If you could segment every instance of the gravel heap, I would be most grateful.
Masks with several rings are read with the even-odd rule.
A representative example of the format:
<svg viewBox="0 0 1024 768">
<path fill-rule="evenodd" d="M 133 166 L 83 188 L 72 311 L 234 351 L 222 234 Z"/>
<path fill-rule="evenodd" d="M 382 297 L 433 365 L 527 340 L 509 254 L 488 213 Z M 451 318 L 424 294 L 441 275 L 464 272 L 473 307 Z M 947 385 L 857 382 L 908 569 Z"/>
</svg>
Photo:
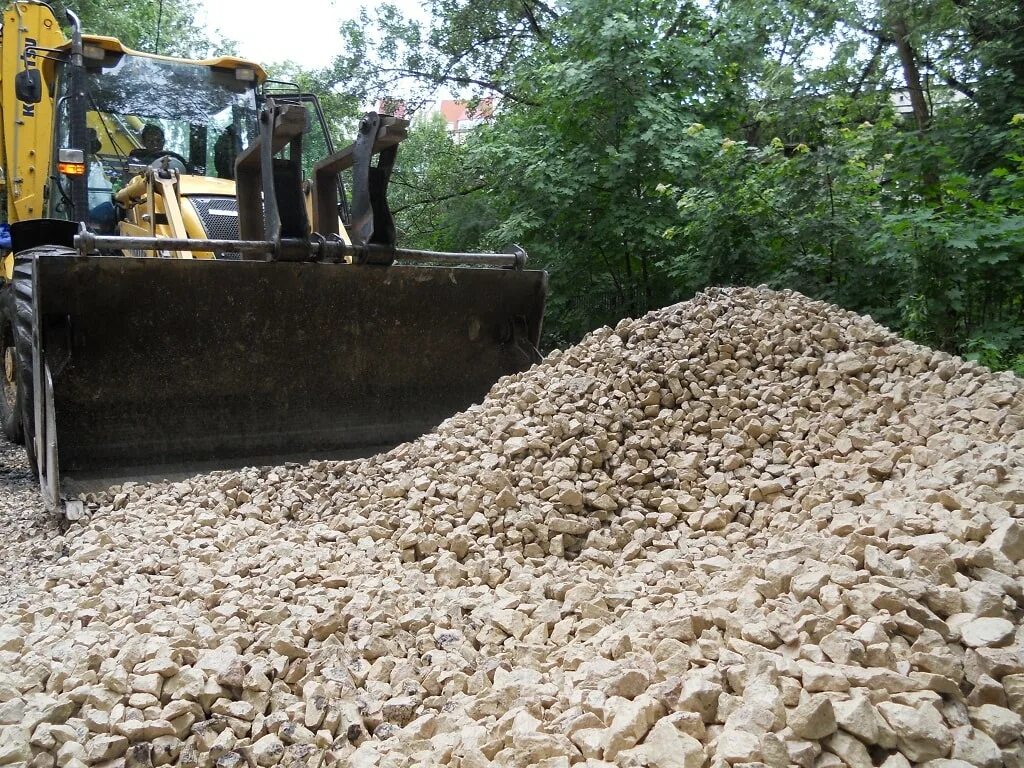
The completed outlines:
<svg viewBox="0 0 1024 768">
<path fill-rule="evenodd" d="M 27 763 L 34 768 L 98 766 L 415 766 L 648 766 L 668 768 L 754 764 L 809 767 L 1024 766 L 1024 390 L 1019 380 L 901 340 L 872 321 L 790 292 L 710 290 L 691 301 L 593 332 L 579 345 L 495 386 L 487 399 L 419 440 L 372 459 L 210 474 L 182 483 L 114 488 L 65 538 L 70 554 L 48 568 L 45 594 L 9 607 L 0 626 L 0 764 Z"/>
</svg>

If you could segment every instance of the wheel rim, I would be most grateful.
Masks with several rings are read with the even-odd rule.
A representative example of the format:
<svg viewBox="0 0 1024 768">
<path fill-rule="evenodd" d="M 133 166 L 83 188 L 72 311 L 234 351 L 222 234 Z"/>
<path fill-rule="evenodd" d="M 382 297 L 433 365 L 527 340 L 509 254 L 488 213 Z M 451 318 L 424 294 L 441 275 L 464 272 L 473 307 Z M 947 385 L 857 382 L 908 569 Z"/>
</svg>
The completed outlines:
<svg viewBox="0 0 1024 768">
<path fill-rule="evenodd" d="M 13 346 L 5 344 L 3 348 L 3 393 L 2 393 L 5 409 L 9 413 L 15 409 L 17 400 L 17 386 L 16 381 L 17 375 L 15 357 L 15 350 Z"/>
</svg>

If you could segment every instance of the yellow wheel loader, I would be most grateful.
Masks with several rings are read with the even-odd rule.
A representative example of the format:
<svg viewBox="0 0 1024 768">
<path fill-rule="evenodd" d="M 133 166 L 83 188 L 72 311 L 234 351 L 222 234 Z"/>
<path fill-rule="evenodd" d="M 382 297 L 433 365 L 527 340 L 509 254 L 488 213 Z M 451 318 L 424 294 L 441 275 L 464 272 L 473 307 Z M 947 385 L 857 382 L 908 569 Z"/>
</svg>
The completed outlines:
<svg viewBox="0 0 1024 768">
<path fill-rule="evenodd" d="M 35 0 L 18 0 L 5 9 L 0 44 L 0 167 L 11 239 L 0 276 L 0 339 L 4 371 L 0 416 L 7 436 L 24 440 L 48 505 L 74 518 L 84 512 L 78 493 L 116 480 L 164 477 L 211 468 L 371 454 L 417 436 L 483 396 L 496 379 L 535 363 L 547 286 L 546 273 L 525 269 L 526 254 L 516 248 L 500 254 L 439 253 L 399 248 L 387 200 L 388 179 L 408 124 L 394 117 L 367 113 L 352 144 L 335 152 L 315 97 L 270 91 L 262 68 L 233 56 L 192 62 L 128 50 L 114 38 L 86 35 L 71 12 L 67 37 L 48 6 Z"/>
</svg>

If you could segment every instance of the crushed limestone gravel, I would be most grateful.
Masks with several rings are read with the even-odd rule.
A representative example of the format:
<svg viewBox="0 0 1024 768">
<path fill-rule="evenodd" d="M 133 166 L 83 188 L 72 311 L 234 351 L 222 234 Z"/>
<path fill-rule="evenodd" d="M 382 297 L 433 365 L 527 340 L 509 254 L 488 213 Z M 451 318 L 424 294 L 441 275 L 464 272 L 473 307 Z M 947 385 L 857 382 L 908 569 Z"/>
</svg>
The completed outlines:
<svg viewBox="0 0 1024 768">
<path fill-rule="evenodd" d="M 60 521 L 43 508 L 36 481 L 31 473 L 23 447 L 12 445 L 0 435 L 0 610 L 7 603 L 31 593 L 38 574 L 44 571 L 47 565 L 61 555 L 63 548 Z"/>
<path fill-rule="evenodd" d="M 7 605 L 0 617 L 0 765 L 223 768 L 247 766 L 652 766 L 662 768 L 745 766 L 1024 766 L 1024 389 L 1020 380 L 902 340 L 870 320 L 791 292 L 711 290 L 692 300 L 591 334 L 579 344 L 495 385 L 487 399 L 420 439 L 375 458 L 210 474 L 180 483 L 120 486 L 90 499 L 95 513 L 64 535 L 68 554 L 43 569 L 45 591 Z"/>
</svg>

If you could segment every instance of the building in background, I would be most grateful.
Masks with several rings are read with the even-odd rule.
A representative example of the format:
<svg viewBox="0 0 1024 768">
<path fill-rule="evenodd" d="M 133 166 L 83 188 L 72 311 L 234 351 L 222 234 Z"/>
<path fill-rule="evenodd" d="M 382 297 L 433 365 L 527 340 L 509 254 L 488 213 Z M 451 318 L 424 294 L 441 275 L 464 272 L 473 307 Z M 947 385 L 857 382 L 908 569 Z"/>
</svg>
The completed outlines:
<svg viewBox="0 0 1024 768">
<path fill-rule="evenodd" d="M 448 130 L 457 140 L 468 132 L 492 118 L 494 114 L 494 99 L 485 99 L 480 101 L 473 106 L 468 102 L 456 100 L 441 100 L 435 103 L 435 111 L 439 112 L 445 119 Z"/>
<path fill-rule="evenodd" d="M 488 98 L 475 103 L 467 101 L 451 99 L 443 99 L 425 104 L 411 113 L 405 102 L 385 99 L 379 100 L 376 106 L 376 111 L 407 119 L 417 119 L 440 114 L 445 121 L 447 129 L 455 141 L 460 141 L 466 134 L 493 117 L 496 104 L 494 99 Z"/>
</svg>

